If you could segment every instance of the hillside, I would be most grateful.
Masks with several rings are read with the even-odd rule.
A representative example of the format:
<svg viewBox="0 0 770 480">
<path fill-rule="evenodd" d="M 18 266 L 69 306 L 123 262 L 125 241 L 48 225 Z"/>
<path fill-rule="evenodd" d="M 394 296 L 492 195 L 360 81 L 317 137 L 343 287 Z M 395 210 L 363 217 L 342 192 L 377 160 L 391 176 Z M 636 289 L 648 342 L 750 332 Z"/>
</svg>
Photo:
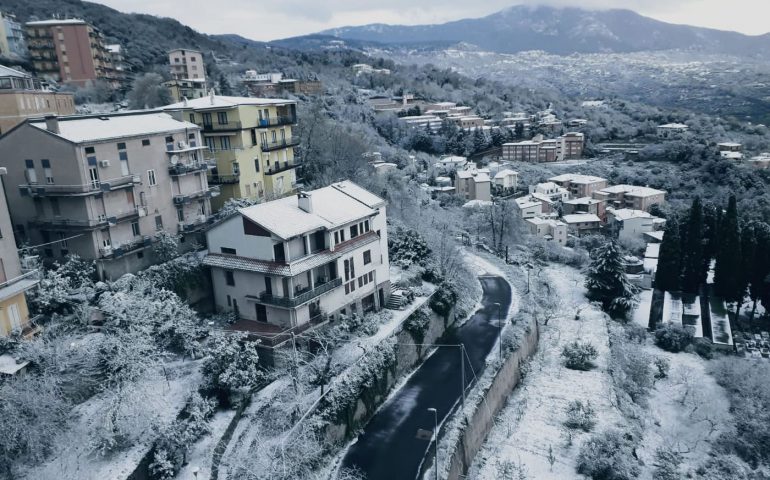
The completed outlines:
<svg viewBox="0 0 770 480">
<path fill-rule="evenodd" d="M 442 24 L 413 26 L 374 24 L 364 26 L 335 28 L 320 33 L 344 39 L 393 44 L 463 42 L 475 45 L 485 50 L 501 53 L 512 53 L 531 50 L 542 50 L 552 54 L 628 52 L 679 49 L 694 49 L 702 52 L 770 56 L 770 34 L 754 37 L 732 32 L 682 25 L 675 25 L 648 18 L 631 11 L 618 9 L 599 11 L 570 8 L 515 6 L 485 17 L 455 21 Z"/>
</svg>

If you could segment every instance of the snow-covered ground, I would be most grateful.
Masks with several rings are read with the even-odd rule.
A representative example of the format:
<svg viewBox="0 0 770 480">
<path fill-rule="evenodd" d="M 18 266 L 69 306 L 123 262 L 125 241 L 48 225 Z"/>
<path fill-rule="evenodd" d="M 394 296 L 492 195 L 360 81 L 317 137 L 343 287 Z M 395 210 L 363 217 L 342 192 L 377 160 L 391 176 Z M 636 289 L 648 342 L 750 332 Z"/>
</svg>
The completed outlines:
<svg viewBox="0 0 770 480">
<path fill-rule="evenodd" d="M 205 435 L 191 447 L 187 457 L 187 464 L 180 470 L 176 476 L 177 479 L 182 480 L 194 479 L 195 477 L 193 473 L 194 469 L 198 468 L 198 477 L 202 479 L 210 478 L 213 455 L 216 445 L 224 434 L 230 422 L 235 415 L 235 410 L 218 411 L 209 422 L 211 430 L 209 434 Z"/>
<path fill-rule="evenodd" d="M 531 361 L 529 371 L 521 386 L 516 389 L 501 413 L 484 446 L 477 456 L 468 478 L 499 479 L 505 463 L 509 462 L 526 471 L 526 478 L 575 478 L 575 458 L 587 434 L 576 434 L 572 446 L 567 446 L 562 433 L 566 405 L 573 400 L 589 401 L 597 413 L 597 430 L 621 423 L 622 418 L 612 404 L 612 380 L 607 371 L 610 355 L 605 314 L 586 304 L 582 297 L 573 292 L 583 290 L 581 278 L 573 269 L 560 266 L 547 268 L 544 273 L 555 295 L 562 299 L 559 315 L 542 328 L 539 349 Z M 597 348 L 599 355 L 595 362 L 596 366 L 592 371 L 582 372 L 565 368 L 560 354 L 563 346 L 576 339 L 590 342 Z M 551 447 L 556 460 L 552 470 L 547 459 Z M 582 304 L 581 321 L 575 321 L 575 312 Z"/>
</svg>

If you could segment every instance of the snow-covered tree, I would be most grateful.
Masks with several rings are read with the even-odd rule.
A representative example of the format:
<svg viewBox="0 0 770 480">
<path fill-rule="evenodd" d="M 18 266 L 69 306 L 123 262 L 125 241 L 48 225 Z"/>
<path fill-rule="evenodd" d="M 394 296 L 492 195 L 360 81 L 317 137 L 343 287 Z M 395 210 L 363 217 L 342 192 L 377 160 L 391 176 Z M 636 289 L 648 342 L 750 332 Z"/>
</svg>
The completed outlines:
<svg viewBox="0 0 770 480">
<path fill-rule="evenodd" d="M 207 346 L 207 355 L 202 368 L 202 372 L 211 386 L 225 392 L 230 392 L 238 390 L 250 390 L 258 386 L 266 378 L 259 362 L 259 356 L 257 348 L 258 342 L 249 340 L 247 334 L 234 332 L 232 333 L 217 333 L 212 335 Z"/>
<path fill-rule="evenodd" d="M 622 253 L 618 245 L 613 241 L 609 241 L 594 250 L 592 254 L 594 258 L 588 270 L 586 281 L 587 295 L 590 300 L 600 302 L 604 311 L 608 313 L 615 318 L 623 318 L 634 305 L 636 301 L 637 288 L 628 281 L 621 260 Z"/>
</svg>

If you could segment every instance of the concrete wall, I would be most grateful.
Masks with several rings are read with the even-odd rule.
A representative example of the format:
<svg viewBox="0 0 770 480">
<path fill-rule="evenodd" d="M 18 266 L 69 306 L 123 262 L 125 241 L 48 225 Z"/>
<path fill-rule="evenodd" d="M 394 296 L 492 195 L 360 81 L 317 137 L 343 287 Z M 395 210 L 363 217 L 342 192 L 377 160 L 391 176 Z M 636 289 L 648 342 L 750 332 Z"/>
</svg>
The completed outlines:
<svg viewBox="0 0 770 480">
<path fill-rule="evenodd" d="M 476 410 L 469 420 L 456 448 L 450 459 L 449 473 L 446 479 L 455 480 L 463 478 L 476 455 L 484 443 L 491 429 L 494 425 L 494 420 L 505 405 L 511 393 L 521 380 L 521 363 L 527 360 L 536 352 L 539 338 L 539 327 L 533 319 L 530 329 L 518 350 L 508 357 L 502 367 L 498 371 L 493 381 L 485 395 L 486 400 L 478 405 Z"/>
</svg>

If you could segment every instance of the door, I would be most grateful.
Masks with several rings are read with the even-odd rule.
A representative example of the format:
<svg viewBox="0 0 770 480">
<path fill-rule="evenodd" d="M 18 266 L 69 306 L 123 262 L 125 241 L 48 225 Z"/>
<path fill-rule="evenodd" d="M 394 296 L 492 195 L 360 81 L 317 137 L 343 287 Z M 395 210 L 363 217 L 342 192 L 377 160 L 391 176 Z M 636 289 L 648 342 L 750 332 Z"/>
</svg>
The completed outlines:
<svg viewBox="0 0 770 480">
<path fill-rule="evenodd" d="M 98 188 L 100 185 L 98 172 L 98 168 L 96 167 L 89 167 L 89 180 L 91 188 Z"/>
<path fill-rule="evenodd" d="M 265 305 L 257 304 L 256 305 L 256 318 L 258 322 L 267 322 L 267 318 L 266 309 Z"/>
<path fill-rule="evenodd" d="M 273 293 L 272 285 L 272 281 L 271 277 L 265 277 L 265 293 L 268 295 L 272 295 Z"/>
<path fill-rule="evenodd" d="M 21 320 L 18 304 L 14 303 L 9 306 L 8 311 L 9 318 L 12 331 L 16 331 L 21 330 L 22 326 L 21 324 Z"/>
</svg>

